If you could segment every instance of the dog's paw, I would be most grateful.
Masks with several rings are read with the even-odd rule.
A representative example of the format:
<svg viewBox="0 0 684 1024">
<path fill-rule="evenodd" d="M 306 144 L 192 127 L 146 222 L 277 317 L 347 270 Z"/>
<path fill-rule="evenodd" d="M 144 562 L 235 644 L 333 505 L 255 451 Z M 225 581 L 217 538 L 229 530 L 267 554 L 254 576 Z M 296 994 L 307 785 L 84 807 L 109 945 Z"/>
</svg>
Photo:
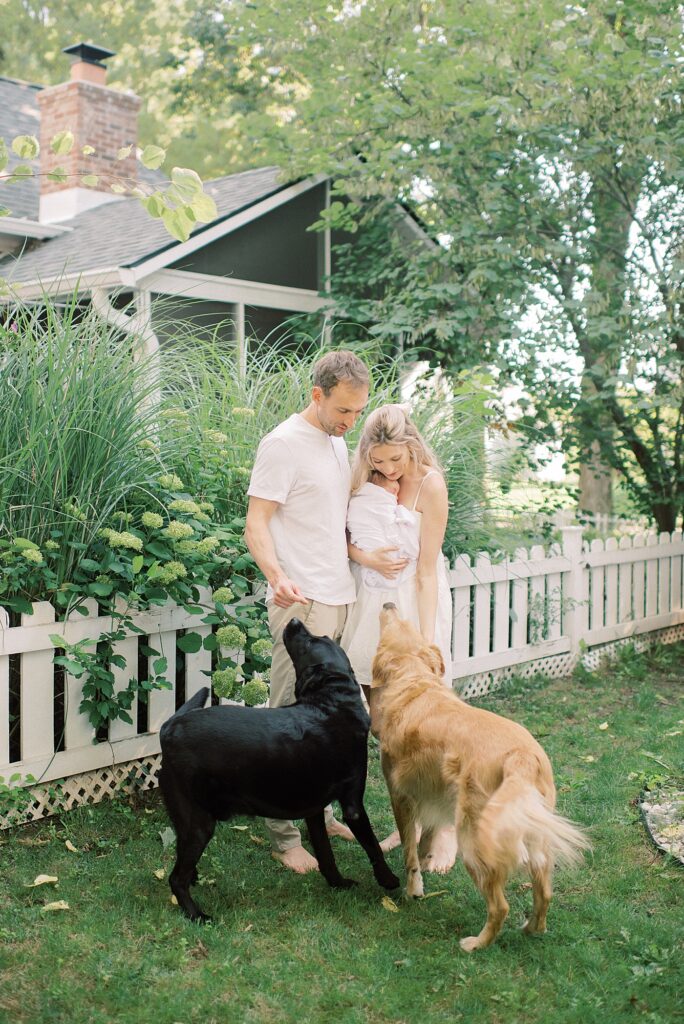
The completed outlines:
<svg viewBox="0 0 684 1024">
<path fill-rule="evenodd" d="M 424 889 L 423 880 L 416 868 L 410 873 L 406 891 L 407 896 L 414 898 L 421 898 L 424 894 Z"/>
<path fill-rule="evenodd" d="M 377 879 L 378 883 L 385 889 L 392 890 L 399 888 L 400 884 L 400 880 L 397 876 L 390 872 Z"/>
<path fill-rule="evenodd" d="M 546 931 L 546 925 L 541 926 L 533 920 L 529 919 L 522 925 L 522 930 L 526 935 L 537 936 L 543 935 Z"/>
<path fill-rule="evenodd" d="M 480 947 L 481 944 L 478 936 L 470 936 L 460 940 L 459 944 L 462 950 L 466 952 L 472 952 Z"/>
<path fill-rule="evenodd" d="M 358 884 L 356 880 L 340 876 L 339 878 L 329 882 L 329 884 L 332 888 L 339 889 L 348 889 Z"/>
</svg>

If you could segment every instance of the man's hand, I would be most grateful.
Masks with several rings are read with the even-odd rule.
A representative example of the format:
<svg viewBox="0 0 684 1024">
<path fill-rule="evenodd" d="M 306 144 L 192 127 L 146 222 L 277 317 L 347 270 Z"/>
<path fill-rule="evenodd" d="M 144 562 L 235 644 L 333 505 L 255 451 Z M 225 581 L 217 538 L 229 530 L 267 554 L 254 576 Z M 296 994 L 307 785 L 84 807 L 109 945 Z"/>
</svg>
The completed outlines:
<svg viewBox="0 0 684 1024">
<path fill-rule="evenodd" d="M 285 609 L 290 607 L 295 603 L 308 603 L 308 599 L 303 595 L 295 583 L 288 578 L 284 576 L 271 581 L 271 586 L 273 593 L 273 600 L 275 605 Z"/>
<path fill-rule="evenodd" d="M 366 564 L 368 568 L 378 572 L 385 577 L 390 579 L 396 577 L 409 563 L 409 558 L 392 556 L 400 549 L 390 546 L 376 549 L 366 555 Z"/>
</svg>

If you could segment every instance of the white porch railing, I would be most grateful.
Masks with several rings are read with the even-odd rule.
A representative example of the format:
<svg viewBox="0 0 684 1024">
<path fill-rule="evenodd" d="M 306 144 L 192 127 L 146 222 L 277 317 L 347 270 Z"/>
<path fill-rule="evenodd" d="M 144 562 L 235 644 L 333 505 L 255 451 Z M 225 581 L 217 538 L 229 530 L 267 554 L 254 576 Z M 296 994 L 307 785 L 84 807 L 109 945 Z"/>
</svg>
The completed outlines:
<svg viewBox="0 0 684 1024">
<path fill-rule="evenodd" d="M 668 629 L 667 640 L 684 634 L 684 534 L 638 534 L 583 544 L 581 527 L 565 527 L 562 545 L 547 552 L 541 547 L 517 550 L 514 558 L 494 564 L 487 555 L 458 558 L 450 573 L 454 609 L 452 678 L 465 697 L 488 691 L 501 674 L 545 672 L 555 675 L 567 674 L 581 657 L 594 657 L 609 644 Z M 91 605 L 88 616 L 75 615 L 66 622 L 55 622 L 53 606 L 39 601 L 32 615 L 22 615 L 20 624 L 10 626 L 8 614 L 0 608 L 0 781 L 31 776 L 42 786 L 30 814 L 38 818 L 54 809 L 48 783 L 58 779 L 72 779 L 62 790 L 60 808 L 99 797 L 117 787 L 137 765 L 144 765 L 144 784 L 153 785 L 159 754 L 158 730 L 177 705 L 210 680 L 211 652 L 183 653 L 176 647 L 180 631 L 191 630 L 206 636 L 212 627 L 201 624 L 201 616 L 171 605 L 140 614 L 135 621 L 144 632 L 141 642 L 166 657 L 172 690 L 151 691 L 146 712 L 140 715 L 135 704 L 131 710 L 132 725 L 119 720 L 111 723 L 105 741 L 95 743 L 95 731 L 79 710 L 82 681 L 55 670 L 50 634 L 61 634 L 69 645 L 112 629 L 112 621 Z M 140 637 L 133 635 L 116 643 L 114 652 L 127 658 L 126 669 L 114 669 L 117 689 L 125 689 L 131 677 L 145 678 L 147 655 L 140 656 Z"/>
</svg>

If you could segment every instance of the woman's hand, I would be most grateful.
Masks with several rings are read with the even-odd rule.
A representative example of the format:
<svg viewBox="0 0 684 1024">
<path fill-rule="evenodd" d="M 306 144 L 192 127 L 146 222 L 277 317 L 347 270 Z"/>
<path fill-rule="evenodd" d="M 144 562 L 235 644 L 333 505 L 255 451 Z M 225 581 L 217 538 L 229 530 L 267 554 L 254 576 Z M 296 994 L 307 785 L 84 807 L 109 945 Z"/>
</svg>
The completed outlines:
<svg viewBox="0 0 684 1024">
<path fill-rule="evenodd" d="M 409 563 L 409 559 L 402 556 L 397 557 L 395 554 L 399 549 L 395 546 L 389 546 L 376 549 L 374 551 L 366 553 L 366 566 L 389 579 L 395 578 Z"/>
</svg>

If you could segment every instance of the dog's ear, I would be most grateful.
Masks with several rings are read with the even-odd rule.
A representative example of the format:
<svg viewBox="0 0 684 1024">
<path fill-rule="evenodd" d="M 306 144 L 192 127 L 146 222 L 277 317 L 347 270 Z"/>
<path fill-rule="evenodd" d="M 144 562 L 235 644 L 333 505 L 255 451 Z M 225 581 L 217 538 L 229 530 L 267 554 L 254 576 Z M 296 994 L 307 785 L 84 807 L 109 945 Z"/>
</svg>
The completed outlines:
<svg viewBox="0 0 684 1024">
<path fill-rule="evenodd" d="M 388 658 L 382 647 L 381 643 L 373 660 L 371 674 L 371 689 L 383 686 L 389 681 L 389 673 L 387 667 Z"/>
<path fill-rule="evenodd" d="M 424 647 L 424 659 L 434 673 L 440 677 L 444 675 L 446 671 L 443 658 L 440 650 L 436 645 L 432 644 Z"/>
</svg>

